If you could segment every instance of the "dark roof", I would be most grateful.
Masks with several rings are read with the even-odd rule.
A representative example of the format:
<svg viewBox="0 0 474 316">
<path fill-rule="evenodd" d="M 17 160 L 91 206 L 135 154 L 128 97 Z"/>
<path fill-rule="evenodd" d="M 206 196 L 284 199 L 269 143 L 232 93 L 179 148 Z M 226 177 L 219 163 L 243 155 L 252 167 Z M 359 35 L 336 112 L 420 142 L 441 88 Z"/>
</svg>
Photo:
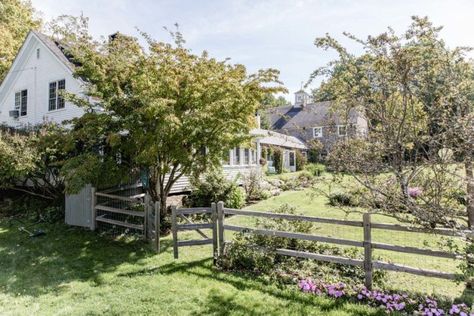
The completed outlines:
<svg viewBox="0 0 474 316">
<path fill-rule="evenodd" d="M 338 123 L 337 116 L 330 112 L 330 101 L 321 102 L 311 103 L 304 106 L 287 106 L 272 108 L 266 111 L 266 112 L 271 128 L 276 130 L 287 129 L 292 129 L 302 127 L 324 126 L 333 123 Z"/>
<path fill-rule="evenodd" d="M 74 65 L 71 61 L 66 55 L 65 53 L 65 49 L 58 43 L 53 40 L 48 36 L 39 32 L 32 30 L 31 32 L 46 46 L 47 46 L 50 51 L 62 62 L 72 71 L 74 71 Z"/>
</svg>

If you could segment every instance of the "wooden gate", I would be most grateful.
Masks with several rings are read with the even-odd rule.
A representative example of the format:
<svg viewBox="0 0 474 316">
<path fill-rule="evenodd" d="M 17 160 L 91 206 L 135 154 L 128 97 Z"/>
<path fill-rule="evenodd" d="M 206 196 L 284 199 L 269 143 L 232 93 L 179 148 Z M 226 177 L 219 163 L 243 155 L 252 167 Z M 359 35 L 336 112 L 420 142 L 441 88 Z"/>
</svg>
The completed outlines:
<svg viewBox="0 0 474 316">
<path fill-rule="evenodd" d="M 156 251 L 160 251 L 160 240 L 159 236 L 160 228 L 160 214 L 159 203 L 154 203 L 148 195 L 141 192 L 141 187 L 135 185 L 132 185 L 100 192 L 98 192 L 93 187 L 91 193 L 92 197 L 91 202 L 92 215 L 93 221 L 91 229 L 95 230 L 100 226 L 105 226 L 115 234 L 122 234 L 127 233 L 136 234 L 140 236 L 145 240 L 152 242 Z"/>
<path fill-rule="evenodd" d="M 191 208 L 178 208 L 172 205 L 172 226 L 173 244 L 174 258 L 177 259 L 179 255 L 179 247 L 212 244 L 213 246 L 213 257 L 215 262 L 218 254 L 217 249 L 218 242 L 217 235 L 217 208 L 215 203 L 212 203 L 211 207 Z M 178 240 L 178 233 L 181 231 L 188 231 L 191 230 L 195 230 L 203 239 L 187 240 Z M 206 215 L 206 214 L 210 215 L 208 222 L 196 223 L 186 216 L 193 215 Z M 202 231 L 204 229 L 212 229 L 212 234 L 210 238 L 209 235 Z"/>
</svg>

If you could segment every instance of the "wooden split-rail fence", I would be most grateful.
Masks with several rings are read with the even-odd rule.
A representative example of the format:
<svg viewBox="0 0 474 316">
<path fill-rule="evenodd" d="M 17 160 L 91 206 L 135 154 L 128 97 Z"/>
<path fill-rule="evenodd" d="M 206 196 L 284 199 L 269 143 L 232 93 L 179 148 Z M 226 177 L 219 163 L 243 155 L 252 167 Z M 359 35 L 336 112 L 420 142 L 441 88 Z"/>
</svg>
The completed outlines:
<svg viewBox="0 0 474 316">
<path fill-rule="evenodd" d="M 244 232 L 267 236 L 281 237 L 363 248 L 363 259 L 358 259 L 287 249 L 274 249 L 275 253 L 286 256 L 310 259 L 326 262 L 357 266 L 363 268 L 365 272 L 365 287 L 372 288 L 373 273 L 374 269 L 401 272 L 417 275 L 452 280 L 456 278 L 456 274 L 449 272 L 430 270 L 393 263 L 373 260 L 372 250 L 377 249 L 403 253 L 453 259 L 458 258 L 456 254 L 447 251 L 435 250 L 381 243 L 372 240 L 372 233 L 373 229 L 417 233 L 428 233 L 449 236 L 473 236 L 473 231 L 456 231 L 449 229 L 437 229 L 429 230 L 419 227 L 412 227 L 394 224 L 372 223 L 370 213 L 363 214 L 363 221 L 346 220 L 297 215 L 235 209 L 224 207 L 223 201 L 217 204 L 213 203 L 210 208 L 180 208 L 172 207 L 172 227 L 174 255 L 177 259 L 179 247 L 209 244 L 213 244 L 213 251 L 214 259 L 223 254 L 226 242 L 225 232 Z M 259 218 L 282 219 L 290 221 L 304 221 L 345 226 L 359 227 L 363 229 L 363 239 L 359 241 L 346 239 L 291 232 L 254 228 L 225 224 L 225 217 L 235 215 Z M 198 214 L 211 214 L 210 222 L 197 224 L 187 219 L 185 224 L 178 223 L 178 218 L 182 218 L 186 215 L 196 215 Z M 178 233 L 187 230 L 198 230 L 205 239 L 180 241 Z M 212 229 L 212 237 L 203 234 L 201 229 Z"/>
</svg>

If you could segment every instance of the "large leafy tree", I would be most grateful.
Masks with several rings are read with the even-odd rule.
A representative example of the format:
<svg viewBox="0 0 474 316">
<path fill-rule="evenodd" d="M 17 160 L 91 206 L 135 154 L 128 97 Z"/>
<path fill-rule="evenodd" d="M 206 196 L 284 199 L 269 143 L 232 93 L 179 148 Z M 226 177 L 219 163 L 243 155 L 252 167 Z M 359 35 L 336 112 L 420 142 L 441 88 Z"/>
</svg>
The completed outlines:
<svg viewBox="0 0 474 316">
<path fill-rule="evenodd" d="M 36 17 L 36 12 L 29 1 L 21 0 L 0 0 L 0 37 L 1 41 L 0 50 L 0 82 L 3 80 L 27 34 L 32 29 L 37 29 L 41 27 L 41 20 Z"/>
<path fill-rule="evenodd" d="M 66 173 L 72 177 L 82 176 L 75 187 L 68 187 L 69 191 L 79 190 L 80 185 L 97 175 L 85 172 L 83 166 L 87 160 L 93 160 L 97 163 L 106 162 L 120 155 L 119 164 L 130 170 L 136 168 L 148 173 L 149 177 L 148 191 L 155 201 L 160 201 L 163 216 L 166 211 L 166 200 L 172 186 L 183 176 L 197 176 L 206 169 L 219 165 L 224 152 L 248 139 L 249 131 L 253 125 L 255 113 L 266 93 L 279 92 L 278 72 L 272 69 L 259 71 L 255 74 L 248 74 L 244 66 L 229 64 L 227 60 L 221 61 L 211 58 L 207 52 L 196 55 L 186 48 L 180 32 L 173 32 L 175 44 L 156 42 L 146 34 L 142 34 L 147 46 L 141 47 L 137 38 L 116 34 L 100 44 L 94 45 L 87 44 L 76 47 L 71 52 L 79 66 L 75 74 L 86 83 L 87 99 L 74 97 L 75 102 L 88 109 L 88 114 L 73 121 L 73 139 L 82 150 Z"/>
<path fill-rule="evenodd" d="M 327 98 L 332 99 L 333 109 L 344 118 L 352 109 L 364 113 L 370 127 L 366 138 L 347 140 L 340 143 L 331 154 L 330 161 L 337 170 L 348 172 L 366 189 L 363 195 L 370 207 L 381 209 L 397 216 L 410 213 L 405 219 L 415 219 L 424 224 L 433 225 L 437 223 L 451 224 L 456 217 L 465 217 L 466 208 L 458 204 L 463 183 L 468 195 L 469 226 L 474 225 L 472 186 L 472 134 L 473 119 L 472 114 L 472 66 L 464 57 L 465 48 L 449 49 L 438 35 L 441 28 L 433 26 L 426 18 L 413 17 L 413 23 L 404 34 L 398 35 L 392 30 L 363 40 L 346 33 L 347 37 L 361 44 L 364 51 L 362 55 L 356 56 L 348 52 L 340 43 L 330 36 L 316 39 L 316 46 L 326 49 L 334 49 L 340 57 L 328 65 L 315 71 L 312 78 L 322 75 L 328 78 L 316 92 L 316 99 Z M 464 165 L 468 176 L 463 178 L 463 172 L 457 169 Z"/>
</svg>

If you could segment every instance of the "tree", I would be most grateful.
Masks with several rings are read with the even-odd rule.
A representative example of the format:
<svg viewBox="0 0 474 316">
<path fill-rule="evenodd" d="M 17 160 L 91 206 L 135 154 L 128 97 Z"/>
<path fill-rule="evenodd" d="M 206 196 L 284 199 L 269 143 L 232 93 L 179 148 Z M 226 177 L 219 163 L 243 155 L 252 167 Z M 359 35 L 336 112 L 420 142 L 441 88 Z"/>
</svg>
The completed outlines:
<svg viewBox="0 0 474 316">
<path fill-rule="evenodd" d="M 0 3 L 0 37 L 2 40 L 2 45 L 0 45 L 0 82 L 3 80 L 29 31 L 33 29 L 39 29 L 42 23 L 40 19 L 36 17 L 36 12 L 29 1 L 21 0 L 2 0 Z"/>
<path fill-rule="evenodd" d="M 472 66 L 465 61 L 463 48 L 449 50 L 439 36 L 440 28 L 432 25 L 427 18 L 413 17 L 413 23 L 405 33 L 399 36 L 391 28 L 385 33 L 362 40 L 345 32 L 346 36 L 362 45 L 364 52 L 361 56 L 353 56 L 343 46 L 330 36 L 316 39 L 316 46 L 326 49 L 334 49 L 340 57 L 328 65 L 315 71 L 311 78 L 322 75 L 328 78 L 316 92 L 316 99 L 331 96 L 333 110 L 345 117 L 354 109 L 364 114 L 368 121 L 369 129 L 366 139 L 351 139 L 340 142 L 332 152 L 329 160 L 336 171 L 348 172 L 365 188 L 368 206 L 384 211 L 407 220 L 414 220 L 425 225 L 453 225 L 453 220 L 466 214 L 466 209 L 456 202 L 455 191 L 462 189 L 462 183 L 472 183 L 460 177 L 454 158 L 468 163 L 472 157 L 472 137 L 472 116 L 459 114 L 470 112 L 466 109 L 473 106 L 467 100 L 470 88 L 472 96 Z M 461 117 L 468 120 L 462 124 L 452 124 Z M 452 140 L 457 135 L 457 145 Z"/>
<path fill-rule="evenodd" d="M 278 96 L 278 98 L 272 93 L 266 93 L 261 103 L 263 108 L 265 109 L 282 106 L 288 105 L 290 103 L 282 96 Z"/>
<path fill-rule="evenodd" d="M 72 121 L 73 129 L 72 135 L 81 135 L 79 155 L 73 160 L 78 161 L 93 160 L 97 163 L 114 159 L 119 153 L 121 162 L 126 164 L 129 169 L 140 169 L 149 175 L 148 192 L 154 201 L 160 201 L 162 216 L 166 215 L 166 200 L 173 184 L 184 175 L 195 177 L 212 167 L 219 165 L 224 152 L 248 140 L 250 128 L 254 125 L 255 113 L 266 93 L 281 91 L 278 80 L 278 71 L 271 69 L 259 71 L 255 74 L 248 74 L 244 66 L 231 64 L 210 57 L 206 51 L 197 56 L 186 48 L 180 32 L 174 32 L 174 44 L 153 41 L 147 34 L 142 34 L 147 44 L 146 49 L 140 46 L 137 38 L 117 34 L 112 38 L 96 45 L 87 44 L 76 46 L 71 53 L 78 65 L 76 73 L 86 84 L 86 94 L 89 98 L 71 97 L 75 102 L 85 108 L 88 113 L 82 117 Z M 64 172 L 73 177 L 77 174 L 74 167 Z M 68 191 L 77 191 L 80 187 L 67 187 Z M 75 183 L 84 183 L 88 175 L 82 173 L 83 180 Z M 90 99 L 96 100 L 100 104 L 90 103 Z M 101 110 L 95 111 L 98 106 Z"/>
<path fill-rule="evenodd" d="M 34 197 L 49 201 L 54 205 L 62 205 L 64 190 L 64 180 L 60 173 L 61 167 L 67 156 L 67 152 L 64 147 L 67 133 L 61 128 L 55 125 L 45 125 L 32 130 L 16 131 L 5 129 L 0 134 L 0 167 L 0 188 L 18 191 Z"/>
</svg>

